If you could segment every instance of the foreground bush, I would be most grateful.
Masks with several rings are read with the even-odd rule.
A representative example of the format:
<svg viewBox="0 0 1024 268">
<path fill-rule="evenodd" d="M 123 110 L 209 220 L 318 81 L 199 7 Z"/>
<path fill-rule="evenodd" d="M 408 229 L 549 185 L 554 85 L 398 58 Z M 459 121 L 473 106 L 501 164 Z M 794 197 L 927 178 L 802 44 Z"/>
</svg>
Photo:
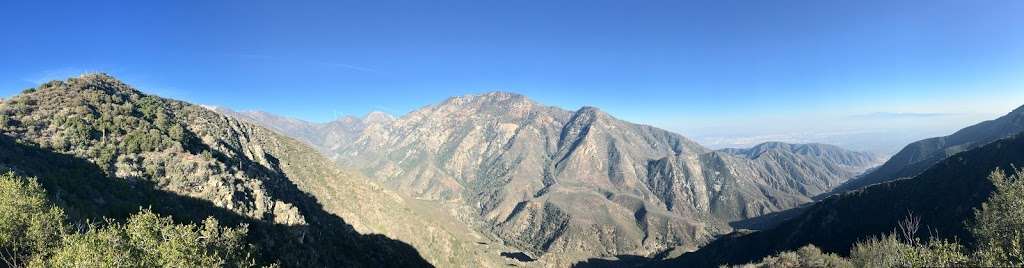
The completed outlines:
<svg viewBox="0 0 1024 268">
<path fill-rule="evenodd" d="M 17 177 L 11 172 L 0 174 L 0 256 L 7 267 L 20 267 L 30 262 L 33 257 L 39 258 L 44 257 L 53 248 L 58 246 L 62 237 L 69 233 L 68 229 L 64 224 L 64 214 L 62 210 L 47 203 L 46 195 L 39 183 L 32 179 L 24 179 Z"/>
<path fill-rule="evenodd" d="M 244 225 L 236 228 L 221 227 L 216 220 L 209 218 L 200 225 L 192 224 L 175 224 L 170 217 L 162 217 L 148 210 L 144 210 L 132 216 L 124 223 L 108 221 L 101 225 L 88 224 L 74 231 L 67 224 L 63 211 L 47 202 L 45 190 L 33 179 L 26 179 L 8 172 L 0 176 L 0 255 L 7 267 L 232 267 L 249 267 L 255 264 L 252 247 L 245 240 L 247 229 Z"/>
<path fill-rule="evenodd" d="M 794 252 L 783 252 L 773 256 L 766 257 L 760 263 L 744 265 L 740 267 L 755 267 L 774 268 L 795 267 L 818 268 L 823 268 L 836 267 L 841 268 L 854 267 L 850 261 L 836 254 L 824 253 L 818 248 L 813 245 L 807 245 Z"/>
<path fill-rule="evenodd" d="M 978 244 L 977 261 L 979 266 L 1006 266 L 1019 267 L 1024 266 L 1024 169 L 1017 169 L 1011 176 L 1007 176 L 1003 171 L 997 170 L 991 174 L 989 178 L 995 187 L 995 192 L 975 213 L 975 222 L 971 230 Z"/>
<path fill-rule="evenodd" d="M 216 220 L 207 219 L 202 226 L 174 224 L 170 217 L 162 217 L 150 211 L 146 210 L 132 216 L 125 224 L 109 223 L 105 228 L 91 228 L 86 232 L 65 237 L 61 248 L 45 261 L 47 266 L 68 267 L 105 267 L 109 266 L 126 267 L 248 267 L 254 265 L 249 246 L 244 242 L 246 227 L 232 228 L 220 227 Z"/>
<path fill-rule="evenodd" d="M 934 239 L 924 243 L 917 241 L 907 241 L 898 239 L 896 235 L 883 235 L 856 244 L 852 250 L 850 258 L 853 264 L 858 267 L 944 267 L 961 266 L 967 264 L 969 259 L 965 253 L 962 246 L 956 243 L 938 239 Z"/>
</svg>

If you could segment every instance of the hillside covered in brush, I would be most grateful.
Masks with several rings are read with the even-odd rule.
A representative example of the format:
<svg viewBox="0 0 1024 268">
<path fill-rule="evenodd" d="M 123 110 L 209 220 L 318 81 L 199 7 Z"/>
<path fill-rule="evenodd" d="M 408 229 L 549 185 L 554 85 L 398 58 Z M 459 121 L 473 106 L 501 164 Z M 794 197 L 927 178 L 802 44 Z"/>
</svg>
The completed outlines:
<svg viewBox="0 0 1024 268">
<path fill-rule="evenodd" d="M 362 235 L 338 213 L 329 212 L 322 204 L 333 204 L 332 210 L 343 213 L 346 208 L 395 209 L 374 203 L 398 204 L 385 199 L 372 201 L 352 199 L 349 207 L 337 206 L 338 200 L 319 201 L 307 191 L 323 183 L 360 184 L 350 175 L 333 168 L 314 151 L 301 143 L 256 126 L 226 117 L 202 107 L 144 94 L 104 74 L 91 74 L 62 81 L 53 81 L 26 91 L 0 104 L 0 168 L 24 176 L 36 177 L 50 200 L 66 213 L 70 223 L 101 222 L 105 218 L 121 221 L 143 209 L 170 216 L 178 223 L 200 223 L 210 216 L 228 226 L 248 225 L 244 243 L 254 245 L 257 264 L 278 264 L 289 267 L 360 266 L 390 266 L 413 267 L 430 265 L 412 246 L 381 235 Z M 359 189 L 346 189 L 341 198 L 358 195 Z"/>
</svg>

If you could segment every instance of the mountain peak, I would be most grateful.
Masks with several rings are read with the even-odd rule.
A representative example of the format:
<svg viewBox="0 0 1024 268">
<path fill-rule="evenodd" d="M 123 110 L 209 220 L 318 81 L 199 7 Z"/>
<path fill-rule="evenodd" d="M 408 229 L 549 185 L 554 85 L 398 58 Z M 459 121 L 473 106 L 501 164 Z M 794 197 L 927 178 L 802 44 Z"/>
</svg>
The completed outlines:
<svg viewBox="0 0 1024 268">
<path fill-rule="evenodd" d="M 497 103 L 532 103 L 534 102 L 524 95 L 516 93 L 503 91 L 493 91 L 471 97 L 482 102 Z"/>
<path fill-rule="evenodd" d="M 574 129 L 588 129 L 597 125 L 606 126 L 611 122 L 610 117 L 599 109 L 591 106 L 583 106 L 572 114 L 567 124 Z"/>
<path fill-rule="evenodd" d="M 543 106 L 529 99 L 523 95 L 515 93 L 498 91 L 479 94 L 474 94 L 452 97 L 441 103 L 429 106 L 431 108 L 413 112 L 416 113 L 427 112 L 433 114 L 430 116 L 451 116 L 457 114 L 461 116 L 472 114 L 499 117 L 525 117 L 532 111 Z"/>
<path fill-rule="evenodd" d="M 611 117 L 607 113 L 596 107 L 592 106 L 583 106 L 574 113 L 578 116 L 583 116 L 589 118 L 604 118 Z"/>
<path fill-rule="evenodd" d="M 96 85 L 108 85 L 119 88 L 125 88 L 132 89 L 126 84 L 120 80 L 115 77 L 105 73 L 87 73 L 79 75 L 78 77 L 69 78 L 67 81 L 70 83 L 71 81 L 77 82 L 83 82 L 87 84 Z"/>
<path fill-rule="evenodd" d="M 112 76 L 104 73 L 86 73 L 76 77 L 72 77 L 65 80 L 53 80 L 40 85 L 35 89 L 42 90 L 52 89 L 56 90 L 77 91 L 96 90 L 101 91 L 107 94 L 141 94 L 143 93 Z"/>
<path fill-rule="evenodd" d="M 484 102 L 496 103 L 510 101 L 530 101 L 527 97 L 521 94 L 503 91 L 493 91 L 480 94 L 470 94 L 448 98 L 443 104 L 447 104 L 462 105 L 467 103 Z"/>
<path fill-rule="evenodd" d="M 788 148 L 793 146 L 796 144 L 792 144 L 778 141 L 768 141 L 753 146 L 749 149 L 753 149 L 758 150 L 758 149 L 763 150 L 775 148 Z"/>
<path fill-rule="evenodd" d="M 834 145 L 819 143 L 790 143 L 778 141 L 768 141 L 756 145 L 750 148 L 753 149 L 773 149 L 777 148 L 786 149 L 806 148 L 829 149 L 843 149 Z"/>
<path fill-rule="evenodd" d="M 106 73 L 98 72 L 94 72 L 92 73 L 84 73 L 80 75 L 77 77 L 78 79 L 91 80 L 119 80 L 113 76 Z"/>
<path fill-rule="evenodd" d="M 340 123 L 347 124 L 362 120 L 360 118 L 350 115 L 346 115 L 337 118 L 329 123 Z"/>
<path fill-rule="evenodd" d="M 517 93 L 505 91 L 501 91 L 499 90 L 497 91 L 492 91 L 481 94 L 479 95 L 482 96 L 489 97 L 504 98 L 508 98 L 525 97 L 524 95 Z"/>
<path fill-rule="evenodd" d="M 578 111 L 578 112 L 589 113 L 599 113 L 601 112 L 600 108 L 599 108 L 592 106 L 582 106 Z"/>
<path fill-rule="evenodd" d="M 364 116 L 363 121 L 366 123 L 384 123 L 389 122 L 395 120 L 395 117 L 387 113 L 380 111 L 373 111 Z"/>
</svg>

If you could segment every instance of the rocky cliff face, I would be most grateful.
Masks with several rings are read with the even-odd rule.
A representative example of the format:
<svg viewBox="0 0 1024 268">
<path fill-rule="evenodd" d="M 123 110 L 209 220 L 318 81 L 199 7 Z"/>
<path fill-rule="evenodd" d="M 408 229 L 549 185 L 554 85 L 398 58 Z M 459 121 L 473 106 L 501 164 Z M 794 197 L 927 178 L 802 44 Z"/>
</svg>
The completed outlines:
<svg viewBox="0 0 1024 268">
<path fill-rule="evenodd" d="M 628 254 L 649 256 L 674 247 L 693 248 L 730 229 L 729 222 L 793 207 L 810 201 L 810 197 L 828 190 L 877 162 L 873 156 L 820 145 L 767 144 L 750 150 L 711 151 L 680 135 L 649 126 L 624 122 L 592 106 L 569 111 L 536 103 L 521 95 L 502 92 L 451 98 L 439 104 L 429 106 L 389 122 L 366 128 L 350 144 L 321 144 L 330 157 L 344 165 L 359 169 L 388 187 L 417 198 L 463 204 L 472 212 L 464 216 L 479 222 L 477 228 L 495 236 L 509 244 L 537 255 L 590 256 Z"/>
</svg>

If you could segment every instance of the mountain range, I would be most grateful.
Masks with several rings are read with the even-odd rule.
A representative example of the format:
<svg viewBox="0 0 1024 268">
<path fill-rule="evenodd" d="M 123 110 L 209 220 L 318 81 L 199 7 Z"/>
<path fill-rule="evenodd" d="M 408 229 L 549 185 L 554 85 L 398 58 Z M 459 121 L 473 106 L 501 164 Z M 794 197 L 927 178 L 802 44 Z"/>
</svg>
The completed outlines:
<svg viewBox="0 0 1024 268">
<path fill-rule="evenodd" d="M 596 256 L 631 255 L 649 256 L 691 250 L 732 229 L 729 223 L 799 206 L 881 162 L 880 157 L 821 144 L 795 145 L 771 142 L 748 149 L 710 150 L 678 134 L 649 126 L 625 122 L 591 106 L 572 111 L 539 104 L 521 95 L 502 91 L 450 98 L 397 118 L 377 112 L 363 118 L 347 117 L 324 124 L 315 124 L 259 112 L 236 112 L 221 108 L 220 112 L 267 127 L 305 141 L 345 167 L 361 170 L 368 177 L 409 197 L 451 204 L 454 217 L 506 244 L 556 264 Z"/>
<path fill-rule="evenodd" d="M 540 104 L 520 94 L 497 92 L 453 97 L 397 117 L 378 112 L 318 124 L 257 111 L 241 112 L 150 96 L 105 74 L 90 74 L 37 86 L 0 103 L 0 170 L 38 179 L 52 202 L 66 211 L 72 224 L 123 219 L 144 208 L 188 224 L 212 217 L 228 226 L 249 226 L 246 242 L 256 248 L 258 264 L 291 267 L 327 266 L 384 267 L 455 267 L 632 265 L 698 267 L 749 263 L 773 254 L 812 244 L 826 252 L 848 254 L 854 242 L 891 231 L 895 224 L 912 212 L 932 236 L 973 243 L 964 224 L 994 189 L 985 176 L 994 169 L 1009 169 L 1024 163 L 1024 106 L 1000 118 L 968 127 L 950 135 L 912 143 L 890 159 L 824 144 L 763 143 L 749 148 L 711 150 L 677 133 L 624 121 L 592 106 L 571 110 Z"/>
<path fill-rule="evenodd" d="M 749 263 L 778 252 L 792 250 L 811 243 L 824 251 L 848 254 L 853 243 L 893 231 L 898 222 L 909 217 L 918 217 L 922 230 L 927 230 L 926 237 L 949 239 L 971 245 L 973 241 L 965 224 L 970 222 L 977 208 L 992 194 L 994 187 L 987 177 L 994 169 L 1011 170 L 1024 164 L 1024 136 L 1012 135 L 1006 138 L 987 143 L 973 140 L 974 148 L 958 153 L 939 161 L 912 178 L 893 180 L 830 196 L 806 209 L 799 215 L 771 229 L 755 232 L 735 233 L 715 241 L 695 252 L 685 254 L 676 259 L 646 264 L 653 267 L 703 267 L 730 264 L 735 265 Z M 985 126 L 1003 129 L 1018 121 L 1000 120 L 981 123 Z"/>
<path fill-rule="evenodd" d="M 897 222 L 912 214 L 921 219 L 921 224 L 931 235 L 959 241 L 972 242 L 964 223 L 970 221 L 975 209 L 992 194 L 993 187 L 987 176 L 993 169 L 1011 170 L 1024 164 L 1024 136 L 1024 105 L 1001 117 L 964 128 L 948 136 L 931 138 L 909 144 L 881 166 L 834 189 L 833 194 L 773 228 L 757 232 L 737 232 L 716 241 L 699 250 L 669 261 L 651 264 L 653 266 L 707 266 L 748 263 L 781 251 L 792 250 L 812 243 L 828 252 L 848 253 L 855 242 L 892 231 Z"/>
</svg>

